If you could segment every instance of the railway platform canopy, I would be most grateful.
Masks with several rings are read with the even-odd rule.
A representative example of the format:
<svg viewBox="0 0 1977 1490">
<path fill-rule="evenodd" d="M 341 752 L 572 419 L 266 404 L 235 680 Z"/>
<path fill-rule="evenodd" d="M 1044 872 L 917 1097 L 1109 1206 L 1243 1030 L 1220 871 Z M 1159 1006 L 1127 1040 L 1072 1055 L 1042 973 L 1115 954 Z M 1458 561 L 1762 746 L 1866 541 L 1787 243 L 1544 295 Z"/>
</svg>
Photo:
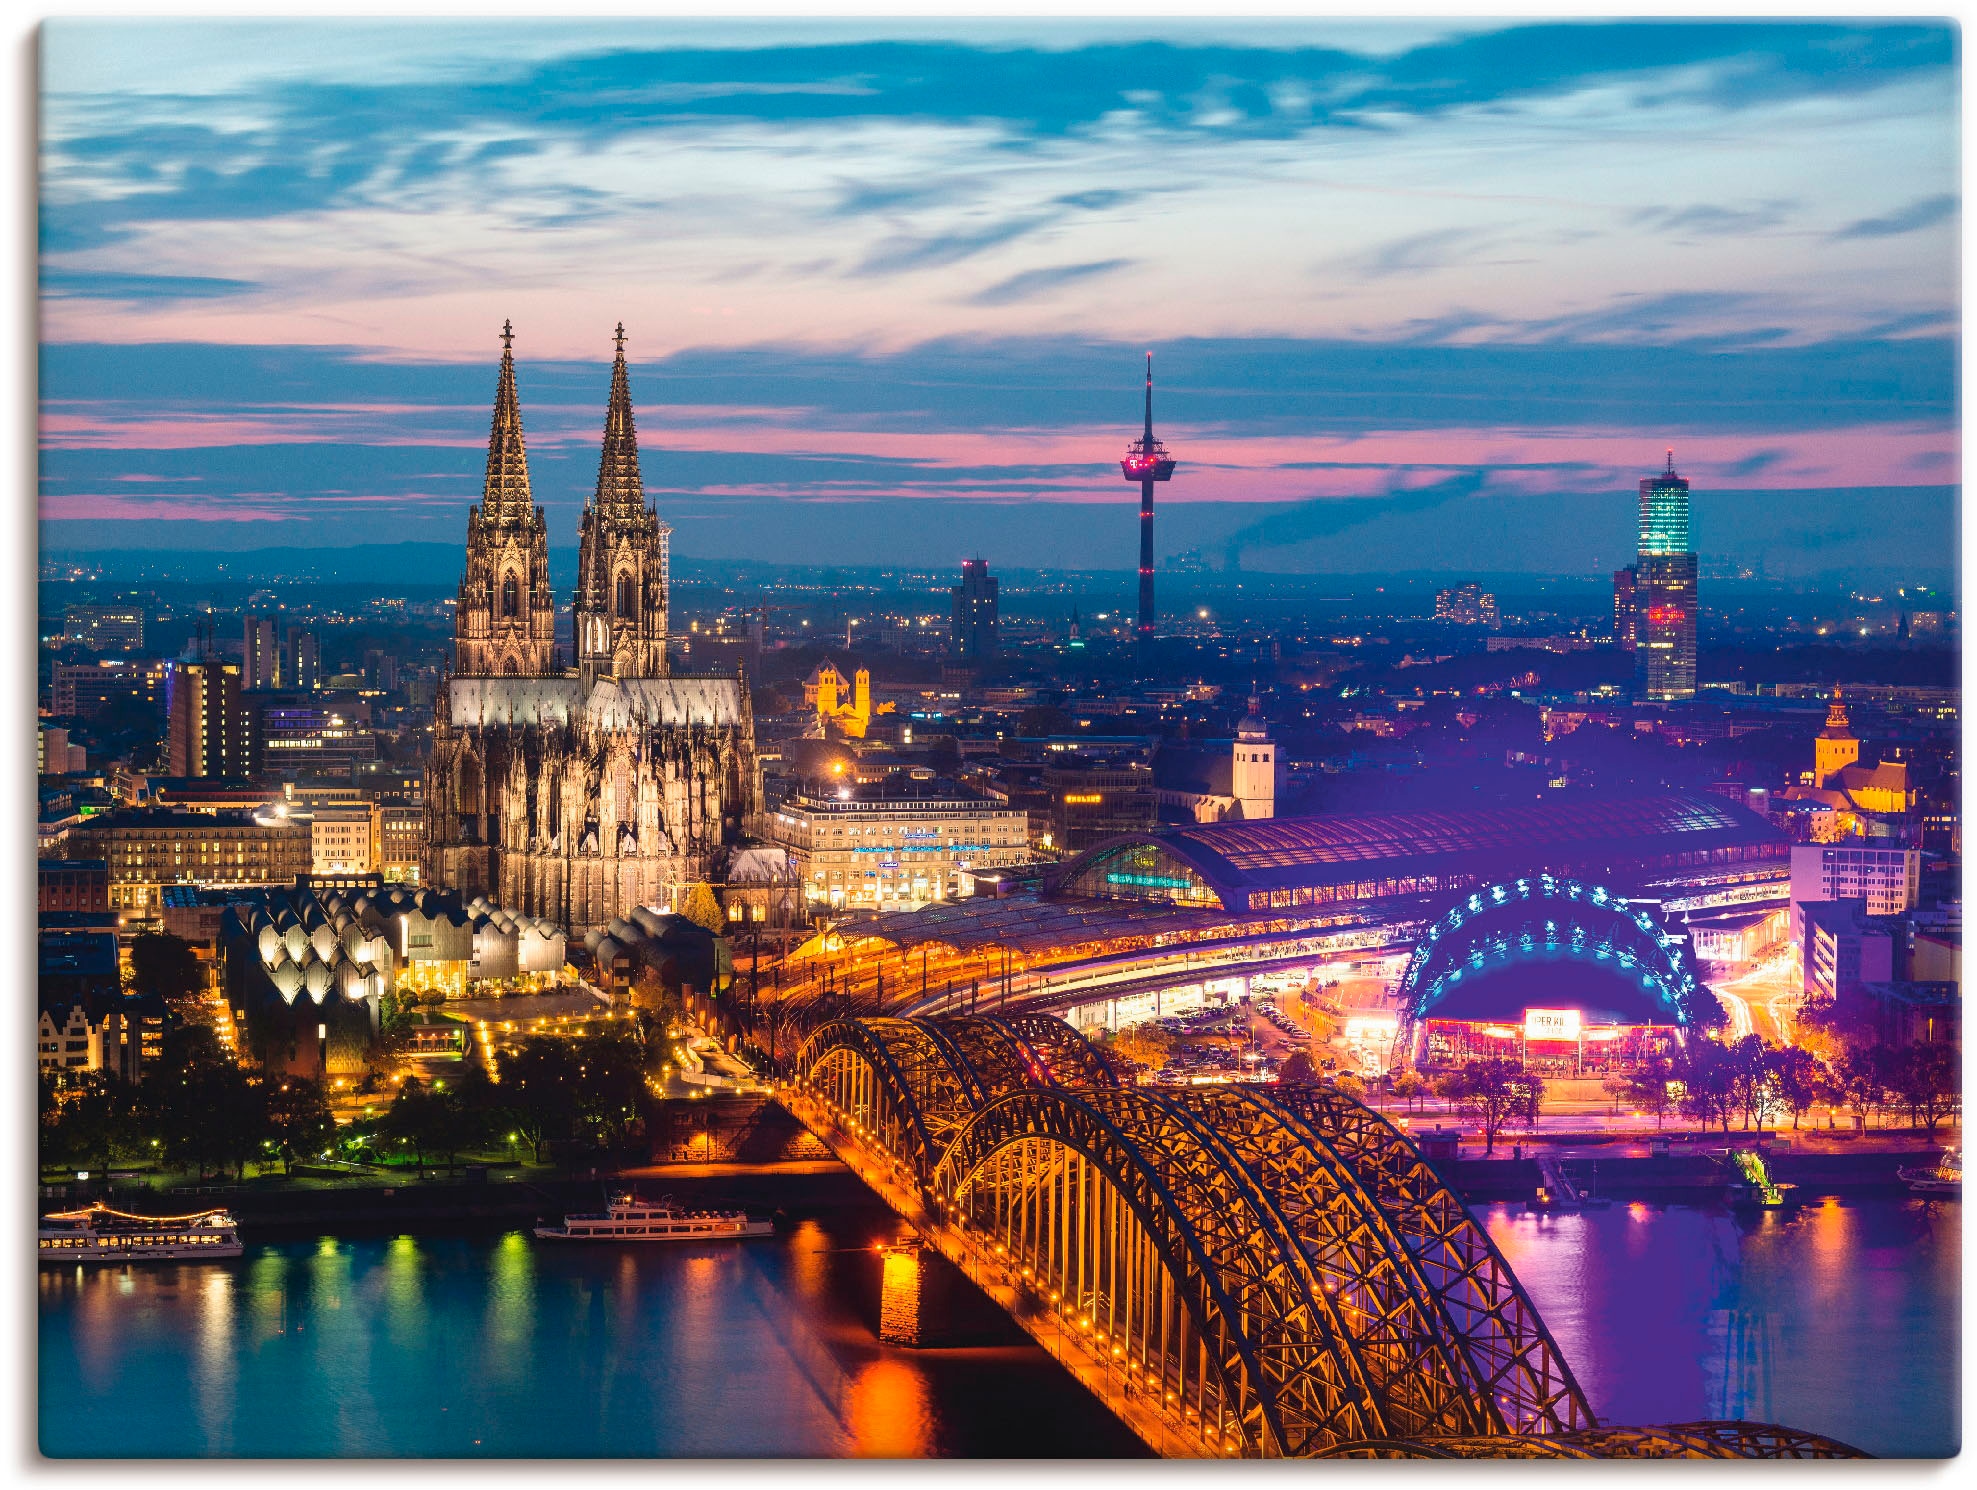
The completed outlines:
<svg viewBox="0 0 1977 1490">
<path fill-rule="evenodd" d="M 1336 814 L 1202 825 L 1125 835 L 1096 846 L 1064 866 L 1047 892 L 1054 897 L 1251 913 L 1322 908 L 1468 890 L 1507 876 L 1548 871 L 1639 890 L 1776 874 L 1788 862 L 1788 839 L 1764 818 L 1721 797 L 1684 793 L 1616 797 L 1567 797 L 1534 804 L 1437 812 Z"/>
</svg>

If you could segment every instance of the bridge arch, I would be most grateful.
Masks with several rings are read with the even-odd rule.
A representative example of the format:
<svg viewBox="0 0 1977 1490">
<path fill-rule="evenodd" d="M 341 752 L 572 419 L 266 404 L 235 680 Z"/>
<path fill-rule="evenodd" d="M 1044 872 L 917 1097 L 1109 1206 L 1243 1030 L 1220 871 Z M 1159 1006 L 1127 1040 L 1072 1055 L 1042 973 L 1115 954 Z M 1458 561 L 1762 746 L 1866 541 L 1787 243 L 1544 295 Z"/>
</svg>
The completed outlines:
<svg viewBox="0 0 1977 1490">
<path fill-rule="evenodd" d="M 853 1134 L 899 1164 L 915 1188 L 922 1187 L 955 1135 L 981 1104 L 984 1096 L 969 1067 L 957 1066 L 951 1046 L 912 1020 L 869 1018 L 835 1020 L 818 1028 L 799 1051 L 798 1064 L 806 1088 Z"/>
<path fill-rule="evenodd" d="M 1607 888 L 1544 873 L 1491 884 L 1461 898 L 1422 935 L 1398 989 L 1410 1019 L 1417 1020 L 1461 1006 L 1499 998 L 1507 974 L 1526 984 L 1535 974 L 1556 972 L 1587 983 L 1591 995 L 1626 1006 L 1617 1011 L 1633 1022 L 1687 1026 L 1694 1021 L 1699 987 L 1685 937 L 1666 930 L 1646 911 L 1629 905 Z"/>
</svg>

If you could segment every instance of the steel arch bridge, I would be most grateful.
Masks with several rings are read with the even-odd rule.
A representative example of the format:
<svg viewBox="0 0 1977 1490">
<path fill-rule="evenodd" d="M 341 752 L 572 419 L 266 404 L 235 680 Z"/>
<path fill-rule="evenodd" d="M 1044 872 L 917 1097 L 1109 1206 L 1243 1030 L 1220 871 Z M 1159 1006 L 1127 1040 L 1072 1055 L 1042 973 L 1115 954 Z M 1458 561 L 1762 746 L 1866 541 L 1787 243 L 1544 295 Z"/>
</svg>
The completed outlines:
<svg viewBox="0 0 1977 1490">
<path fill-rule="evenodd" d="M 1409 1140 L 1379 1113 L 1326 1087 L 1123 1087 L 1099 1052 L 1062 1020 L 1031 1016 L 839 1019 L 810 1036 L 781 1099 L 828 1145 L 1159 1452 L 1178 1457 L 1854 1457 L 1844 1445 L 1770 1426 L 1726 1423 L 1624 1430 L 1600 1425 L 1527 1295 L 1475 1217 Z"/>
</svg>

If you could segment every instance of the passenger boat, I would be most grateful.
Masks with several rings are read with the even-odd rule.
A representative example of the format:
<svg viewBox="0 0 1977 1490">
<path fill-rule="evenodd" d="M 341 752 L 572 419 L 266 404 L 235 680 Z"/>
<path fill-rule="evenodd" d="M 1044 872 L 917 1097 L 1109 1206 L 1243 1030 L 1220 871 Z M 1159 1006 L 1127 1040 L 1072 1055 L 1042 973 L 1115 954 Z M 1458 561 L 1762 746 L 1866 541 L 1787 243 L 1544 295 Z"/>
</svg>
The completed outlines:
<svg viewBox="0 0 1977 1490">
<path fill-rule="evenodd" d="M 38 1259 L 43 1265 L 164 1260 L 221 1260 L 240 1257 L 243 1251 L 235 1219 L 224 1208 L 177 1216 L 145 1216 L 115 1210 L 100 1201 L 80 1210 L 42 1216 L 38 1232 Z"/>
<path fill-rule="evenodd" d="M 1906 1167 L 1898 1169 L 1897 1173 L 1913 1193 L 1925 1195 L 1939 1195 L 1960 1196 L 1961 1162 L 1958 1150 L 1951 1148 L 1946 1150 L 1933 1168 L 1925 1169 Z"/>
<path fill-rule="evenodd" d="M 750 1219 L 744 1211 L 690 1211 L 677 1208 L 670 1201 L 644 1202 L 629 1194 L 614 1195 L 603 1212 L 569 1214 L 561 1226 L 537 1226 L 533 1234 L 543 1240 L 593 1240 L 623 1242 L 719 1240 L 773 1235 L 773 1221 Z"/>
</svg>

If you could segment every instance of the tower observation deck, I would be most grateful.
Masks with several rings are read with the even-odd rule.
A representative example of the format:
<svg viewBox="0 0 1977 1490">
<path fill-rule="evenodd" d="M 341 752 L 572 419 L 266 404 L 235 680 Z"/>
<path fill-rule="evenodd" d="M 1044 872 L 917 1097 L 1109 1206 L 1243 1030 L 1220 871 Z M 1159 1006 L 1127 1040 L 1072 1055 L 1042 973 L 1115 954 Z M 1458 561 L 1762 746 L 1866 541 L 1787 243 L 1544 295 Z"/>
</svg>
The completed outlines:
<svg viewBox="0 0 1977 1490">
<path fill-rule="evenodd" d="M 1137 636 L 1141 645 L 1150 641 L 1154 630 L 1153 492 L 1155 483 L 1171 480 L 1176 462 L 1154 435 L 1152 419 L 1152 391 L 1151 352 L 1147 356 L 1143 437 L 1129 445 L 1120 463 L 1124 480 L 1139 483 L 1141 490 L 1139 583 Z"/>
</svg>

